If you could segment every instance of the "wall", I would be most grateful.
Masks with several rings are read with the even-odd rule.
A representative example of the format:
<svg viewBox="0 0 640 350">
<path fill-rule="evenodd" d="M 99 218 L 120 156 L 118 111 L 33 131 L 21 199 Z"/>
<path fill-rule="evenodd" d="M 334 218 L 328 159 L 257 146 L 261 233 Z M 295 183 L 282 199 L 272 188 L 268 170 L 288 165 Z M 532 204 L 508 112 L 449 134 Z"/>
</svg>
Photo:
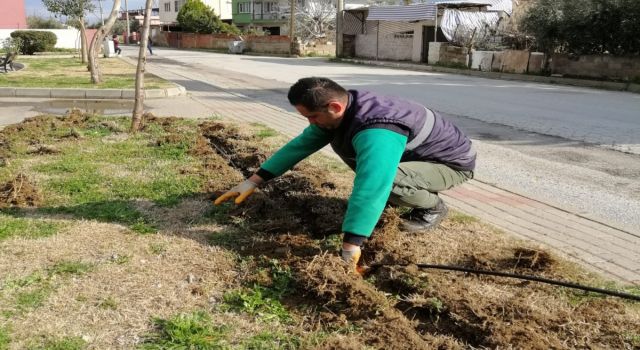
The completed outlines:
<svg viewBox="0 0 640 350">
<path fill-rule="evenodd" d="M 4 0 L 0 2 L 0 29 L 7 29 L 18 28 L 23 29 L 27 28 L 26 19 L 24 0 Z"/>
<path fill-rule="evenodd" d="M 175 10 L 175 0 L 159 0 L 159 18 L 162 23 L 175 23 L 179 9 L 184 4 L 186 0 L 178 0 L 178 11 Z M 169 11 L 165 11 L 165 5 L 167 2 L 170 6 L 169 7 Z"/>
<path fill-rule="evenodd" d="M 490 71 L 493 59 L 494 51 L 482 51 L 474 50 L 472 53 L 470 68 L 475 70 L 486 71 Z"/>
<path fill-rule="evenodd" d="M 249 51 L 259 53 L 284 54 L 289 54 L 290 42 L 290 38 L 287 36 L 249 36 L 245 38 L 246 46 Z"/>
<path fill-rule="evenodd" d="M 438 63 L 440 59 L 440 54 L 441 46 L 446 44 L 445 43 L 435 42 L 430 42 L 429 45 L 429 50 L 427 60 L 430 65 Z"/>
<path fill-rule="evenodd" d="M 377 56 L 377 36 L 378 26 L 376 21 L 366 21 L 365 24 L 365 34 L 357 33 L 356 36 L 356 57 L 371 58 L 375 59 Z"/>
<path fill-rule="evenodd" d="M 469 57 L 467 48 L 454 46 L 450 44 L 446 43 L 441 43 L 439 53 L 439 58 L 438 63 L 446 65 L 468 66 Z M 430 55 L 431 53 L 431 45 L 430 47 Z"/>
<path fill-rule="evenodd" d="M 504 50 L 502 60 L 502 72 L 522 74 L 527 72 L 528 63 L 529 59 L 529 51 L 521 50 Z"/>
<path fill-rule="evenodd" d="M 553 74 L 560 74 L 578 77 L 586 77 L 604 79 L 616 79 L 629 80 L 640 79 L 640 57 L 616 57 L 608 55 L 594 55 L 582 56 L 573 58 L 565 54 L 554 54 L 551 59 L 551 69 Z"/>
<path fill-rule="evenodd" d="M 303 47 L 301 54 L 306 55 L 331 56 L 335 55 L 336 51 L 336 47 L 335 44 L 310 44 Z"/>
<path fill-rule="evenodd" d="M 218 49 L 224 50 L 228 49 L 229 42 L 237 40 L 239 39 L 235 36 L 223 34 L 200 34 L 176 32 L 160 32 L 157 37 L 165 37 L 162 39 L 157 40 L 158 45 L 165 42 L 167 46 L 179 48 L 195 48 Z"/>
<path fill-rule="evenodd" d="M 356 39 L 356 56 L 360 57 L 384 60 L 407 61 L 412 59 L 413 46 L 415 33 L 409 33 L 414 30 L 415 24 L 398 22 L 376 21 L 366 21 L 366 34 L 357 34 Z"/>
<path fill-rule="evenodd" d="M 49 31 L 54 33 L 57 37 L 57 42 L 54 48 L 64 48 L 79 49 L 81 44 L 80 43 L 80 34 L 79 30 L 74 28 L 70 29 L 33 29 L 39 31 Z M 11 32 L 15 31 L 17 29 L 0 29 L 0 41 L 4 40 L 10 37 Z M 87 30 L 87 38 L 89 45 L 97 30 Z"/>
<path fill-rule="evenodd" d="M 239 37 L 225 34 L 201 34 L 174 32 L 162 32 L 158 35 L 162 35 L 165 37 L 157 42 L 166 42 L 169 47 L 184 48 L 200 48 L 209 49 L 228 50 L 230 42 L 239 40 Z M 290 40 L 288 36 L 244 36 L 245 46 L 247 51 L 259 53 L 285 54 L 289 54 L 289 50 Z"/>
<path fill-rule="evenodd" d="M 538 74 L 542 72 L 544 61 L 544 54 L 539 52 L 532 52 L 521 50 L 487 51 L 481 51 L 477 50 L 472 52 L 470 68 L 475 70 L 500 72 L 522 74 L 527 73 Z"/>
</svg>

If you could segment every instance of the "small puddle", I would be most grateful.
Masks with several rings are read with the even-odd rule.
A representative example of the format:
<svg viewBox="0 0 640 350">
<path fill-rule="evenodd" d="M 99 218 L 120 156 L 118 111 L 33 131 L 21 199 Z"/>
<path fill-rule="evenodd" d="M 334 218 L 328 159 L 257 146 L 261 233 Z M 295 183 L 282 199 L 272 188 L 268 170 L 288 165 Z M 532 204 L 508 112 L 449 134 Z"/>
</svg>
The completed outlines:
<svg viewBox="0 0 640 350">
<path fill-rule="evenodd" d="M 43 113 L 57 115 L 63 115 L 75 107 L 85 113 L 101 115 L 128 115 L 132 113 L 134 105 L 134 100 L 50 100 L 38 104 L 34 106 L 34 110 Z"/>
</svg>

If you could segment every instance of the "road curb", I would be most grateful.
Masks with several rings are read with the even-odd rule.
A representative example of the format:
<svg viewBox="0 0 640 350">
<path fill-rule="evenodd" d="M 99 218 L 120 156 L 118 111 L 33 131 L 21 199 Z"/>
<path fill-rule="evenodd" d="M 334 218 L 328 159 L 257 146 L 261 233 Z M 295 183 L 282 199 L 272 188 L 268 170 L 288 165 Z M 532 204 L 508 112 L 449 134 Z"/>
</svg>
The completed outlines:
<svg viewBox="0 0 640 350">
<path fill-rule="evenodd" d="M 20 88 L 0 87 L 0 97 L 27 97 L 50 98 L 66 98 L 89 99 L 135 99 L 135 89 L 85 89 L 63 88 Z M 153 89 L 145 90 L 145 99 L 156 99 L 186 95 L 186 88 L 180 85 L 174 83 L 173 87 L 161 89 Z"/>
<path fill-rule="evenodd" d="M 417 64 L 413 63 L 359 59 L 333 58 L 332 62 L 360 64 L 409 70 L 436 72 L 471 76 L 485 78 L 512 81 L 526 81 L 531 82 L 564 85 L 619 91 L 626 91 L 634 93 L 640 93 L 640 84 L 622 82 L 618 82 L 591 80 L 557 77 L 496 72 L 486 72 L 473 70 L 450 68 L 446 67 Z"/>
</svg>

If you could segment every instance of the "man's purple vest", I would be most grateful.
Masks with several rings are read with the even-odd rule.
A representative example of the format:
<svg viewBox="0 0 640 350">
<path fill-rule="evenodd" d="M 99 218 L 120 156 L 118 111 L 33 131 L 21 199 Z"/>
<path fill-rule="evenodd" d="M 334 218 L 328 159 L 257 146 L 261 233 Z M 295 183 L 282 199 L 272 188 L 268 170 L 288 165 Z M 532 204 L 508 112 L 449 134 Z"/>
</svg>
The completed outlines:
<svg viewBox="0 0 640 350">
<path fill-rule="evenodd" d="M 351 168 L 355 169 L 355 151 L 352 144 L 352 140 L 358 132 L 371 128 L 382 128 L 392 130 L 407 136 L 407 144 L 400 162 L 418 161 L 431 162 L 444 164 L 456 170 L 470 171 L 475 168 L 476 153 L 472 147 L 472 143 L 456 126 L 436 112 L 432 111 L 417 103 L 398 98 L 380 95 L 365 91 L 349 90 L 350 98 L 342 123 L 335 132 L 331 145 L 333 149 Z"/>
</svg>

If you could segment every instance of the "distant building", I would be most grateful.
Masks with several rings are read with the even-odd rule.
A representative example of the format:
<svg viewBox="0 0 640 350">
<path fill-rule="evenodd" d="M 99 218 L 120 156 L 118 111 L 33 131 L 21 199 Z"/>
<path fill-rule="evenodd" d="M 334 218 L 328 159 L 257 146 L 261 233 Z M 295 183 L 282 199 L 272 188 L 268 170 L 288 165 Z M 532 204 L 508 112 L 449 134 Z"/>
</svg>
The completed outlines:
<svg viewBox="0 0 640 350">
<path fill-rule="evenodd" d="M 233 0 L 233 23 L 241 29 L 245 31 L 251 29 L 262 31 L 271 35 L 289 35 L 290 9 L 291 0 Z M 368 4 L 367 0 L 345 0 L 345 9 L 360 7 Z M 330 0 L 296 0 L 296 8 L 300 9 L 309 4 L 326 2 Z M 335 1 L 331 1 L 334 7 L 335 7 Z"/>
<path fill-rule="evenodd" d="M 186 0 L 159 0 L 159 18 L 163 27 L 171 27 L 177 25 L 177 16 L 180 9 L 186 2 Z M 202 0 L 203 3 L 212 8 L 217 16 L 219 16 L 222 21 L 231 23 L 232 15 L 232 0 Z"/>
<path fill-rule="evenodd" d="M 0 29 L 26 29 L 27 27 L 26 15 L 25 6 L 24 0 L 12 0 L 8 1 L 2 1 L 2 4 L 0 6 Z"/>
<path fill-rule="evenodd" d="M 128 17 L 130 21 L 138 21 L 138 24 L 142 27 L 144 20 L 145 9 L 141 8 L 143 9 L 129 10 L 126 12 L 124 11 L 120 11 L 118 19 L 122 20 L 126 20 L 127 14 L 128 13 Z M 151 8 L 150 27 L 160 27 L 161 23 L 159 15 L 159 8 Z"/>
</svg>

